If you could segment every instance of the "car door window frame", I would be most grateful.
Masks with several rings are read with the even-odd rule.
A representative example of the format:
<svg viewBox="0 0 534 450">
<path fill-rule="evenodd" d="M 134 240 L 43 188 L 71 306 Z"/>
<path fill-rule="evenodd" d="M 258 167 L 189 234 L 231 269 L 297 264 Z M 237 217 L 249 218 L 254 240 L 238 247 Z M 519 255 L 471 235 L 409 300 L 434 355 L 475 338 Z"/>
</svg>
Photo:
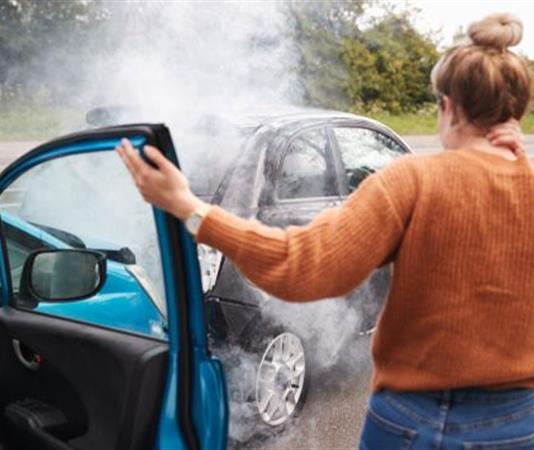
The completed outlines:
<svg viewBox="0 0 534 450">
<path fill-rule="evenodd" d="M 340 196 L 344 198 L 350 195 L 351 191 L 348 184 L 345 174 L 345 166 L 343 161 L 340 147 L 334 131 L 335 128 L 352 128 L 368 130 L 382 135 L 396 143 L 401 148 L 405 154 L 410 154 L 411 151 L 407 145 L 398 137 L 384 129 L 371 123 L 340 120 L 341 121 L 332 121 L 327 127 L 327 132 L 332 148 L 332 152 L 338 162 L 336 168 L 338 171 L 338 178 L 340 186 Z"/>
<path fill-rule="evenodd" d="M 272 205 L 284 205 L 307 202 L 313 202 L 318 200 L 325 201 L 338 201 L 340 197 L 341 187 L 339 177 L 338 165 L 339 163 L 333 155 L 333 149 L 331 139 L 329 135 L 328 130 L 325 124 L 318 125 L 314 124 L 313 126 L 306 127 L 291 135 L 281 150 L 275 152 L 281 155 L 276 158 L 275 169 L 273 172 L 273 176 L 271 200 Z M 304 134 L 313 131 L 319 131 L 322 130 L 325 134 L 326 149 L 325 160 L 327 164 L 327 171 L 331 171 L 332 176 L 335 184 L 335 194 L 324 196 L 315 196 L 283 199 L 278 197 L 278 191 L 280 179 L 280 175 L 282 171 L 285 160 L 290 151 L 293 142 Z"/>
</svg>

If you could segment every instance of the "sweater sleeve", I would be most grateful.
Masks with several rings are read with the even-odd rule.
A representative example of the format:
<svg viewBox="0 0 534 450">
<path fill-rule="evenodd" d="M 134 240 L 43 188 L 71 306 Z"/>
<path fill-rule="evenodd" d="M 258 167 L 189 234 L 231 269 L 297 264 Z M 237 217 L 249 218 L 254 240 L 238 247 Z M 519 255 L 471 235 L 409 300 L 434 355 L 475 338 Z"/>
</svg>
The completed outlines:
<svg viewBox="0 0 534 450">
<path fill-rule="evenodd" d="M 344 295 L 357 286 L 397 248 L 402 238 L 406 221 L 402 218 L 406 212 L 399 212 L 386 187 L 381 174 L 377 173 L 368 177 L 359 187 L 340 207 L 325 210 L 306 226 L 297 227 L 293 226 L 283 229 L 265 226 L 257 221 L 243 219 L 214 206 L 202 222 L 197 238 L 199 243 L 204 243 L 218 249 L 233 261 L 243 275 L 270 294 L 288 301 L 300 302 Z"/>
</svg>

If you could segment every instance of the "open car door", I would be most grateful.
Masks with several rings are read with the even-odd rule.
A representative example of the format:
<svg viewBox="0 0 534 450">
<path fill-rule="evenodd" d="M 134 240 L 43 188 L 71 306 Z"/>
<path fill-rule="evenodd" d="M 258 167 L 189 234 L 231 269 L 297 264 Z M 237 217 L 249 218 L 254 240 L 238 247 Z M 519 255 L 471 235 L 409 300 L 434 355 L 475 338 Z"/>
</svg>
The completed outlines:
<svg viewBox="0 0 534 450">
<path fill-rule="evenodd" d="M 0 334 L 0 450 L 81 449 L 85 450 L 208 449 L 227 448 L 228 407 L 222 365 L 208 354 L 203 300 L 195 245 L 179 221 L 142 201 L 114 149 L 125 136 L 139 149 L 147 143 L 160 148 L 167 158 L 178 164 L 170 133 L 164 125 L 141 124 L 93 130 L 70 135 L 47 143 L 26 154 L 6 169 L 0 177 L 0 277 L 1 287 Z"/>
</svg>

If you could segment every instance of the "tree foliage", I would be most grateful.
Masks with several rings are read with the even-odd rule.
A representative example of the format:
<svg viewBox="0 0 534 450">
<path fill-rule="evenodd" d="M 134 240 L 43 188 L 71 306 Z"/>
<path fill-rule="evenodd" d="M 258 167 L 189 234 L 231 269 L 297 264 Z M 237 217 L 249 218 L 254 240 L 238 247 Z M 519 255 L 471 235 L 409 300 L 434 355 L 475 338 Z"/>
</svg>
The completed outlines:
<svg viewBox="0 0 534 450">
<path fill-rule="evenodd" d="M 85 0 L 58 1 L 50 0 L 1 0 L 0 5 L 0 93 L 3 106 L 10 103 L 11 98 L 18 102 L 35 98 L 45 91 L 47 96 L 53 95 L 53 86 L 44 87 L 39 81 L 39 75 L 44 76 L 49 67 L 59 67 L 63 64 L 68 64 L 69 55 L 63 43 L 68 42 L 70 49 L 83 47 L 92 29 L 105 19 L 105 10 L 98 3 Z M 64 89 L 69 87 L 69 79 L 58 80 L 57 85 Z"/>
<path fill-rule="evenodd" d="M 380 4 L 374 0 L 325 0 L 314 2 L 293 1 L 286 4 L 296 58 L 295 67 L 288 67 L 288 71 L 295 70 L 300 81 L 303 104 L 358 112 L 381 111 L 399 112 L 416 110 L 432 99 L 429 87 L 429 73 L 437 58 L 436 46 L 431 40 L 414 29 L 407 14 L 392 9 L 374 22 L 369 23 L 369 10 Z M 105 2 L 86 0 L 0 0 L 0 104 L 5 107 L 11 101 L 31 103 L 40 100 L 53 103 L 61 98 L 75 98 L 77 89 L 83 85 L 83 57 L 109 51 L 120 41 L 121 27 L 106 27 L 112 15 L 121 16 L 133 15 L 140 20 L 152 21 L 150 2 L 118 2 L 110 9 Z M 146 24 L 139 22 L 136 26 L 143 40 L 151 37 L 145 36 Z M 264 46 L 272 45 L 268 42 L 259 42 Z"/>
<path fill-rule="evenodd" d="M 350 102 L 346 95 L 346 86 L 348 79 L 347 65 L 343 60 L 343 40 L 359 34 L 357 22 L 364 12 L 367 3 L 362 1 L 327 0 L 319 2 L 295 2 L 290 4 L 289 14 L 294 26 L 293 38 L 295 45 L 298 61 L 297 69 L 303 92 L 303 101 L 308 104 L 325 107 L 341 109 L 346 109 L 350 106 Z"/>
<path fill-rule="evenodd" d="M 295 39 L 299 56 L 299 70 L 305 96 L 304 101 L 315 106 L 357 111 L 385 111 L 398 112 L 415 110 L 432 99 L 429 87 L 429 75 L 438 55 L 434 42 L 416 30 L 411 23 L 407 13 L 389 12 L 371 26 L 363 27 L 358 23 L 365 15 L 370 2 L 327 1 L 312 4 L 300 3 L 291 10 L 296 24 Z"/>
<path fill-rule="evenodd" d="M 347 38 L 343 40 L 342 57 L 348 71 L 348 78 L 345 91 L 350 103 L 350 108 L 357 111 L 366 110 L 388 111 L 394 113 L 412 111 L 433 100 L 429 82 L 431 70 L 438 58 L 438 53 L 433 42 L 415 30 L 405 15 L 390 15 L 355 38 Z"/>
</svg>

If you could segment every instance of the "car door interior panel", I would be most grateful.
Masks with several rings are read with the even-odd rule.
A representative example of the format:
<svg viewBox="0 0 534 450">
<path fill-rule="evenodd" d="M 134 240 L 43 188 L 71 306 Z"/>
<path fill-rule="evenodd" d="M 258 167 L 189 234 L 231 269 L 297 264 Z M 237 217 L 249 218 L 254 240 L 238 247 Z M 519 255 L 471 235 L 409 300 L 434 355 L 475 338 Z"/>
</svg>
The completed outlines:
<svg viewBox="0 0 534 450">
<path fill-rule="evenodd" d="M 148 449 L 153 447 L 161 400 L 164 388 L 169 344 L 162 341 L 94 326 L 82 326 L 78 323 L 40 314 L 5 307 L 0 310 L 0 381 L 4 387 L 0 392 L 0 428 L 5 450 L 67 449 L 71 450 L 114 449 Z M 37 367 L 31 369 L 22 364 L 14 349 L 13 340 L 20 341 L 24 358 L 37 361 Z"/>
</svg>

